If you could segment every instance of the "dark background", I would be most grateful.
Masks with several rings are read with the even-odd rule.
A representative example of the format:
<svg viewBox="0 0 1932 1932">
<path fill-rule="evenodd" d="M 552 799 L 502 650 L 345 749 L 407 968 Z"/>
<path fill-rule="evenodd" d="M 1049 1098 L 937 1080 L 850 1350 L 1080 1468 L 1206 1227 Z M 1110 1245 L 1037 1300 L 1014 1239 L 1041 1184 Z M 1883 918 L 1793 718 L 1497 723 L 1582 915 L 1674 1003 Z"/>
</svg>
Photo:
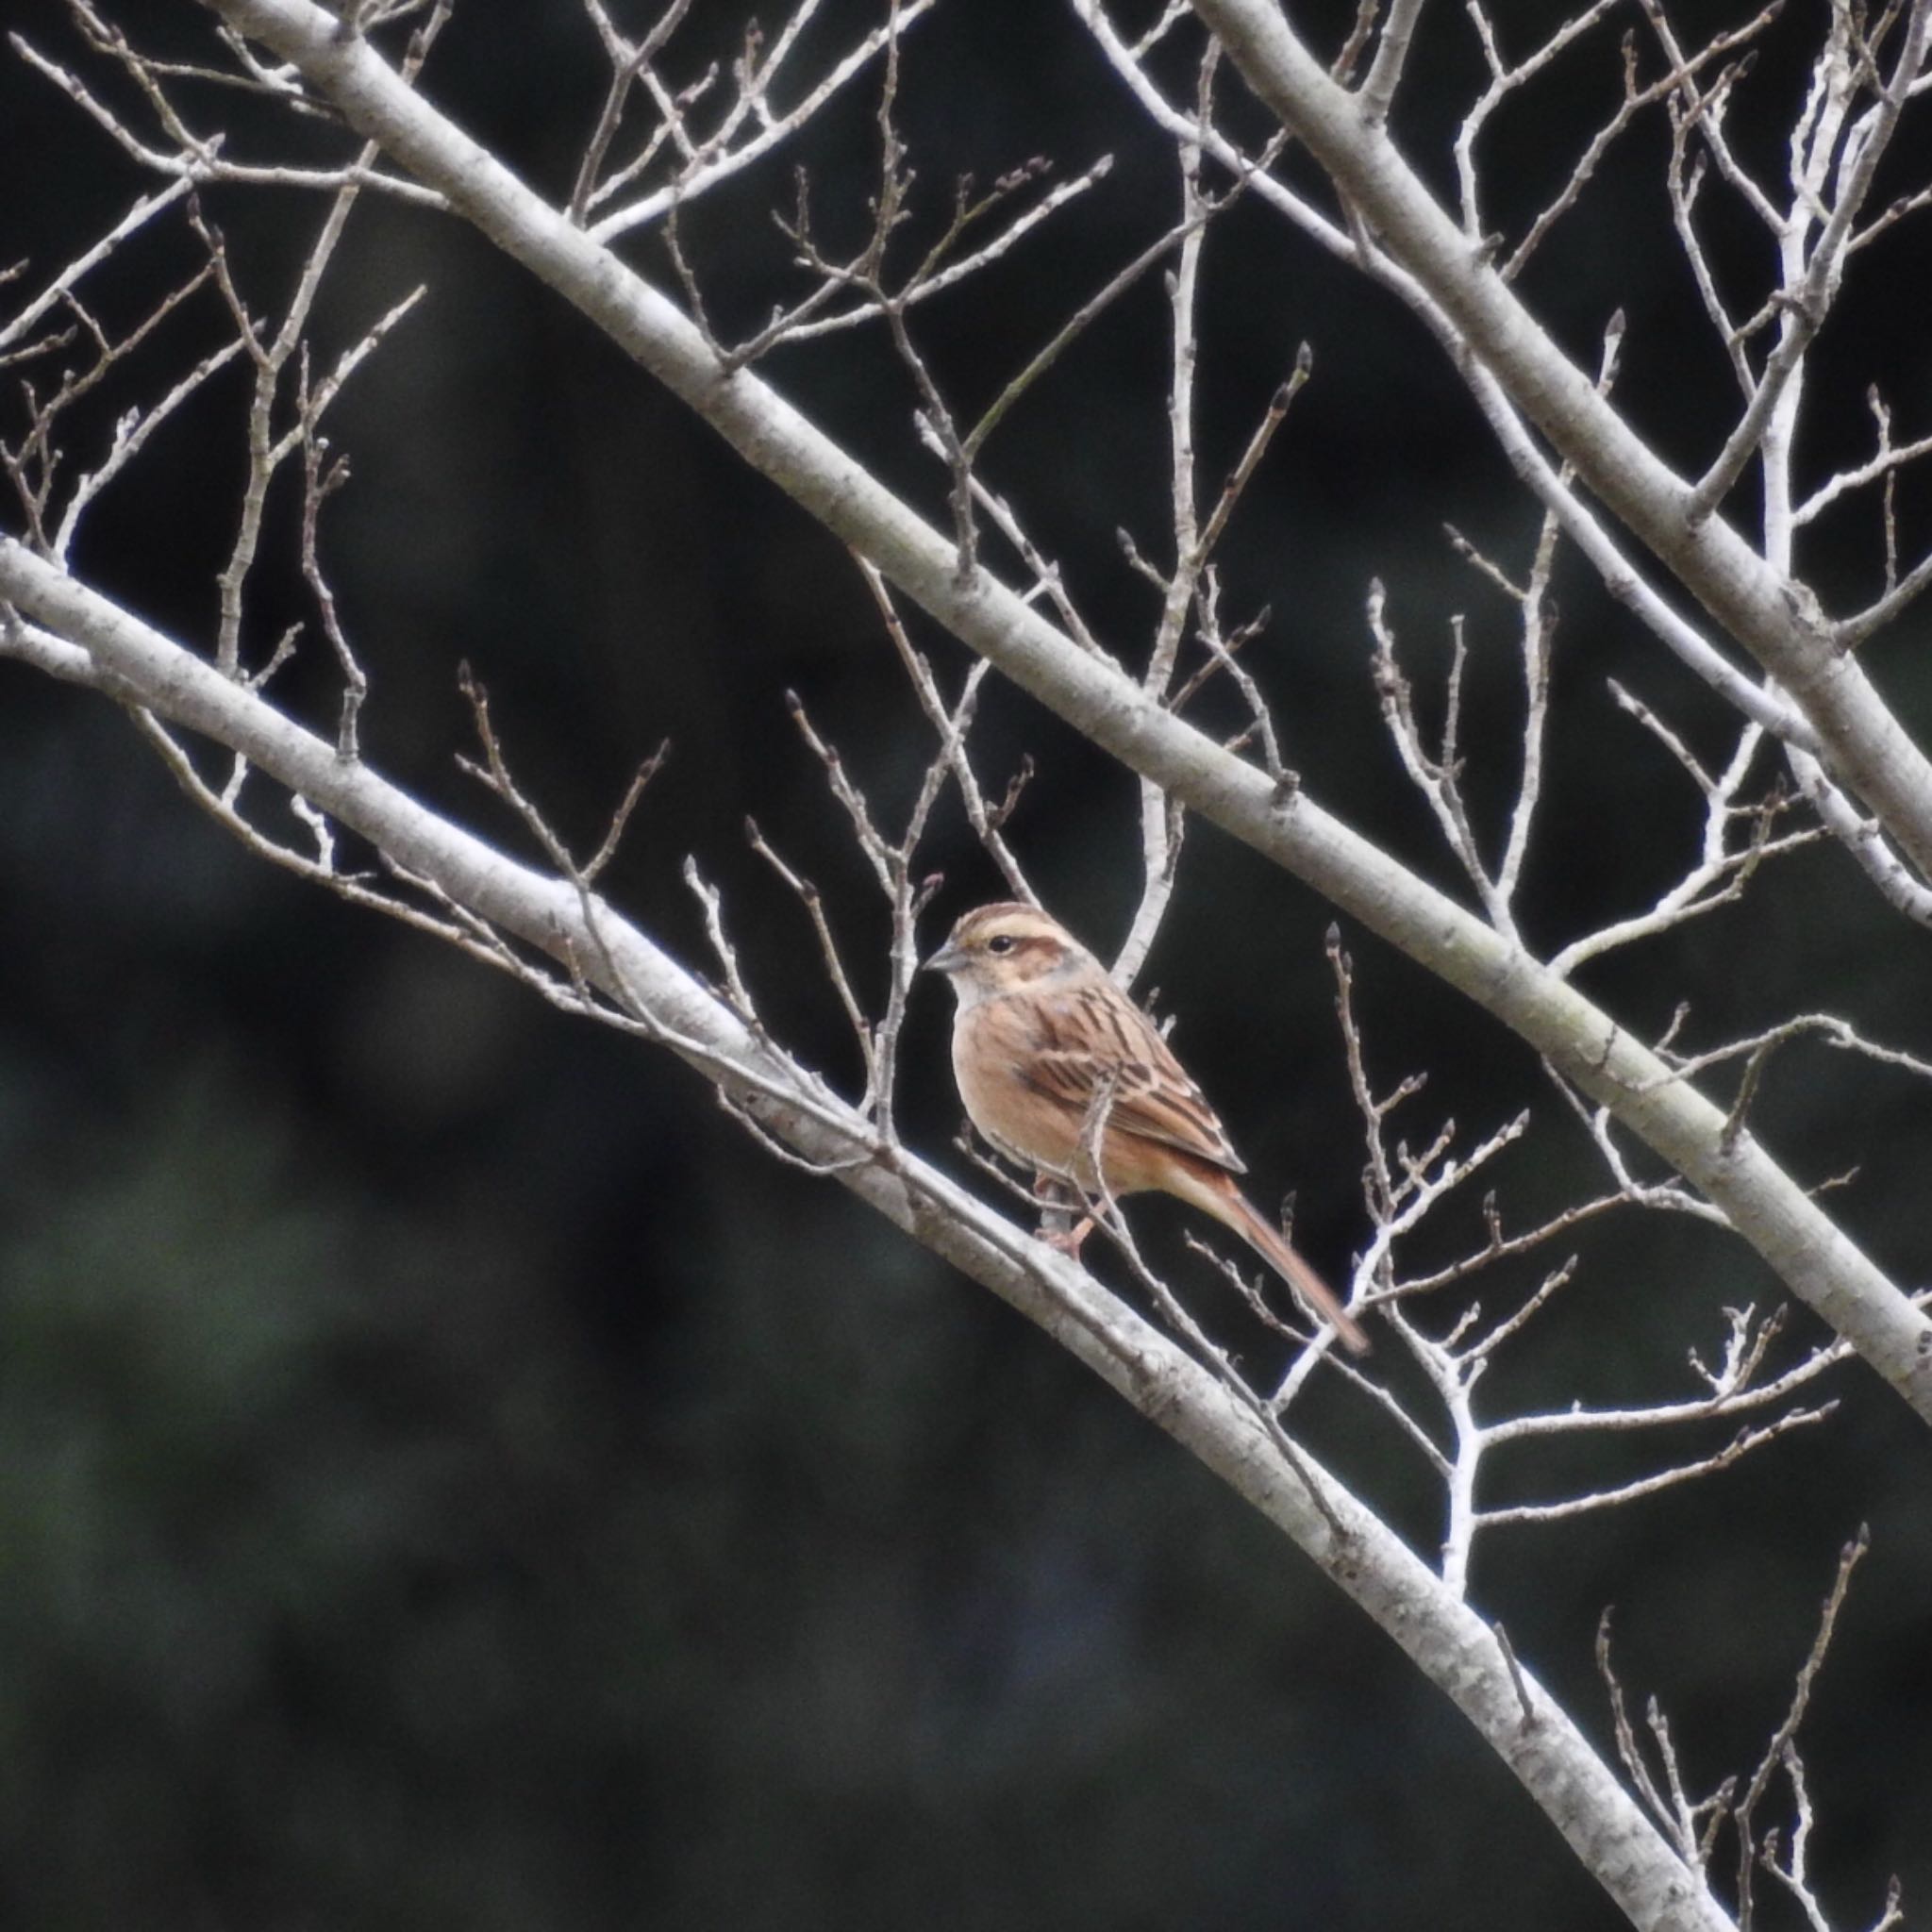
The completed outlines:
<svg viewBox="0 0 1932 1932">
<path fill-rule="evenodd" d="M 197 815 L 111 707 L 16 668 L 0 671 L 0 1916 L 11 1926 L 1607 1926 L 1620 1922 L 1548 1825 L 1444 1700 L 1274 1533 L 1007 1309 L 849 1200 L 761 1154 L 668 1058 L 251 859 Z M 849 1083 L 853 1057 L 801 912 L 743 846 L 751 812 L 824 889 L 868 996 L 881 982 L 882 908 L 785 710 L 795 688 L 890 821 L 903 812 L 930 744 L 849 559 L 576 317 L 457 224 L 369 201 L 358 212 L 314 333 L 324 360 L 418 280 L 425 305 L 358 377 L 330 432 L 356 475 L 329 510 L 325 547 L 373 691 L 371 760 L 425 797 L 521 850 L 519 834 L 454 768 L 469 741 L 457 666 L 479 674 L 525 785 L 582 846 L 663 737 L 672 755 L 610 878 L 618 902 L 699 971 L 706 966 L 685 855 L 724 889 L 727 915 L 779 1036 Z M 1932 1444 L 1903 1405 L 1855 1365 L 1830 1423 L 1677 1492 L 1554 1529 L 1500 1530 L 1484 1542 L 1474 1594 L 1606 1750 L 1591 1643 L 1605 1605 L 1638 1707 L 1654 1690 L 1670 1710 L 1688 1781 L 1746 1772 L 1782 1714 L 1838 1550 L 1862 1521 L 1874 1536 L 1804 1732 L 1825 1901 L 1848 1924 L 1875 1917 L 1894 1871 L 1921 1909 L 1932 1890 Z M 1208 247 L 1199 428 L 1212 489 L 1304 340 L 1316 368 L 1224 552 L 1229 616 L 1273 607 L 1254 664 L 1313 796 L 1455 890 L 1374 710 L 1362 604 L 1380 575 L 1412 670 L 1431 694 L 1465 610 L 1473 647 L 1467 739 L 1474 794 L 1506 803 L 1516 754 L 1511 610 L 1457 562 L 1445 518 L 1522 570 L 1536 525 L 1424 333 L 1256 206 L 1218 226 Z M 1171 215 L 1174 168 L 1065 8 L 956 0 L 909 37 L 901 125 L 911 136 L 925 234 L 962 171 L 985 180 L 1037 153 L 1070 174 L 1112 151 L 1108 182 L 990 274 L 922 313 L 919 336 L 949 393 L 970 411 Z M 1322 952 L 1330 908 L 1209 828 L 1195 829 L 1151 979 L 1264 1194 L 1298 1189 L 1297 1237 L 1333 1274 L 1366 1236 L 1352 1115 Z M 1616 675 L 1721 758 L 1730 726 L 1568 559 L 1550 789 L 1524 895 L 1532 943 L 1646 905 L 1685 866 L 1698 834 L 1689 781 L 1613 707 Z M 1639 1028 L 1660 1029 L 1681 999 L 1698 1044 L 1826 1007 L 1921 1054 L 1927 945 L 1834 849 L 1783 861 L 1747 903 L 1585 976 Z M 1152 279 L 1094 330 L 992 444 L 988 475 L 1063 561 L 1096 628 L 1131 658 L 1154 621 L 1150 590 L 1119 564 L 1117 525 L 1158 558 L 1163 538 L 1165 303 Z M 1782 1293 L 1737 1241 L 1684 1220 L 1625 1216 L 1577 1244 L 1578 1280 L 1487 1387 L 1491 1409 L 1690 1394 L 1685 1346 L 1718 1348 L 1724 1307 Z M 1618 151 L 1525 282 L 1581 358 L 1621 304 L 1631 320 L 1621 395 L 1674 461 L 1706 460 L 1736 397 L 1669 237 L 1654 119 Z M 1592 1158 L 1515 1041 L 1365 934 L 1346 932 L 1376 1074 L 1426 1069 L 1412 1143 L 1535 1108 L 1537 1125 L 1492 1176 L 1513 1221 L 1596 1184 Z M 75 567 L 175 636 L 212 638 L 247 382 L 231 368 L 96 508 Z M 1884 1266 L 1924 1280 L 1924 1087 L 1813 1048 L 1776 1062 L 1753 1119 L 1796 1175 L 1858 1169 L 1834 1211 Z M 989 684 L 978 754 L 995 787 L 1029 754 L 1038 772 L 1012 836 L 1051 904 L 1099 946 L 1114 943 L 1138 889 L 1133 782 L 1028 702 Z M 576 8 L 464 0 L 427 90 L 529 181 L 561 196 L 595 109 L 597 64 Z M 875 167 L 874 86 L 861 85 L 775 167 L 692 211 L 685 223 L 715 319 L 727 332 L 798 291 L 767 212 L 809 163 L 823 241 L 854 245 Z M 14 188 L 0 210 L 0 256 L 46 273 L 108 224 L 139 185 L 79 112 L 9 57 L 0 108 Z M 1921 308 L 1903 289 L 1919 236 L 1866 258 L 1815 380 L 1809 463 L 1863 451 L 1863 385 L 1887 384 L 1904 436 L 1931 424 Z M 937 516 L 943 484 L 908 432 L 912 394 L 876 331 L 772 357 L 763 374 Z M 1617 87 L 1607 42 L 1497 123 L 1491 219 L 1513 235 Z M 1413 1460 L 1359 1403 L 1310 1402 L 1317 1444 L 1425 1552 L 1439 1504 Z M 269 193 L 210 192 L 244 285 L 260 308 L 281 300 L 322 204 Z M 1457 105 L 1481 84 L 1460 12 L 1436 8 L 1415 58 L 1405 148 L 1439 182 Z M 904 1118 L 921 1150 L 957 1164 L 942 995 L 922 991 L 907 1039 Z M 1779 29 L 1732 131 L 1769 171 L 1800 86 L 1809 19 Z M 1652 1466 L 1642 1446 L 1497 1457 L 1492 1500 L 1557 1494 Z M 70 435 L 85 468 L 114 415 L 218 339 L 210 307 L 171 323 L 121 390 Z M 1871 592 L 1879 545 L 1868 508 L 1834 519 L 1807 556 L 1840 608 Z M 104 315 L 134 320 L 163 278 L 192 265 L 178 224 L 90 285 Z M 929 848 L 946 881 L 925 937 L 997 887 L 954 806 Z M 303 612 L 285 479 L 249 646 Z M 1924 619 L 1873 647 L 1874 673 L 1924 735 Z M 1233 1336 L 1176 1216 L 1137 1211 L 1150 1246 Z M 276 687 L 324 724 L 334 678 L 318 647 Z M 727 48 L 735 8 L 700 6 L 691 42 Z M 72 53 L 60 10 L 17 8 L 38 42 Z M 238 117 L 238 144 L 285 154 L 290 137 Z M 1765 250 L 1742 226 L 1725 258 L 1755 274 Z M 1484 1286 L 1492 1307 L 1528 1291 L 1535 1269 Z M 820 38 L 837 45 L 869 17 L 834 8 Z M 950 689 L 964 655 L 922 630 Z"/>
</svg>

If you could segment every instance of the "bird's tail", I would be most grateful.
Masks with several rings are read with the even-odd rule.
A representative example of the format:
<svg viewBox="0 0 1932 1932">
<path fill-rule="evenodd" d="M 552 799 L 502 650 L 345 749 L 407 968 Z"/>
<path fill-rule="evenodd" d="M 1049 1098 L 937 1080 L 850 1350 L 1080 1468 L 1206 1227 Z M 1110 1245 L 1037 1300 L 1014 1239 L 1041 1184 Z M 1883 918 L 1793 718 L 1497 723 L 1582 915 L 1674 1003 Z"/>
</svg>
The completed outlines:
<svg viewBox="0 0 1932 1932">
<path fill-rule="evenodd" d="M 1315 1311 L 1333 1325 L 1344 1345 L 1356 1356 L 1365 1355 L 1372 1345 L 1369 1337 L 1317 1272 L 1232 1183 L 1222 1200 L 1226 1211 L 1218 1216 L 1254 1248 Z"/>
</svg>

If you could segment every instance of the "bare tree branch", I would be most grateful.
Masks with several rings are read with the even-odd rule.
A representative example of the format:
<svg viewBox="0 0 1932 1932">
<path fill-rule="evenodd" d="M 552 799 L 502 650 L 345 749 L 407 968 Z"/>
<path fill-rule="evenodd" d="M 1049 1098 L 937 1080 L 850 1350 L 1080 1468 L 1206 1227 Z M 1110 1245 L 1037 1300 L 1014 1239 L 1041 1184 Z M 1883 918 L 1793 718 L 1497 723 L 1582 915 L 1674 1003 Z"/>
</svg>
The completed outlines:
<svg viewBox="0 0 1932 1932">
<path fill-rule="evenodd" d="M 900 589 L 1009 675 L 1130 765 L 1295 873 L 1488 1006 L 1658 1148 L 1927 1419 L 1932 1421 L 1932 1324 L 1755 1143 L 1723 1144 L 1724 1114 L 1680 1085 L 1652 1090 L 1656 1062 L 1628 1034 L 1501 939 L 1297 793 L 1285 808 L 1273 780 L 1222 753 L 1048 625 L 1024 601 L 981 575 L 961 579 L 958 545 L 924 525 L 747 371 L 723 381 L 716 357 L 675 309 L 437 115 L 362 42 L 344 39 L 304 0 L 217 0 L 228 23 L 274 46 L 411 172 L 451 194 L 487 234 L 584 311 Z M 1721 601 L 1757 610 L 1755 569 L 1727 575 Z M 1832 683 L 1834 719 L 1866 718 L 1853 685 Z M 1431 234 L 1429 224 L 1392 188 L 1387 213 Z M 1611 465 L 1629 481 L 1654 466 L 1648 456 Z M 1715 518 L 1696 539 L 1700 556 L 1722 544 Z M 1271 98 L 1275 85 L 1257 54 L 1253 76 Z M 1581 377 L 1590 422 L 1602 408 L 1592 386 Z M 1790 687 L 1823 719 L 1812 683 Z M 1218 25 L 1236 0 L 1212 0 Z M 1506 313 L 1484 295 L 1484 315 Z M 1448 282 L 1463 287 L 1459 261 Z M 1560 395 L 1569 380 L 1551 371 Z"/>
</svg>

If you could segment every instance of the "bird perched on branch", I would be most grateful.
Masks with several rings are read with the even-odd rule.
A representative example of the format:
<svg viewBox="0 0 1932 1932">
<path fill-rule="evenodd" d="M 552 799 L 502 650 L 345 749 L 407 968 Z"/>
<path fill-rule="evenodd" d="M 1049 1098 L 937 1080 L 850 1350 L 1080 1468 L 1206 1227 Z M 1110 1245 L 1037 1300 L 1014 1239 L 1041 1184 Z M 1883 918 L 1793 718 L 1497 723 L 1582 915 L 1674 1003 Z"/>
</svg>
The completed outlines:
<svg viewBox="0 0 1932 1932">
<path fill-rule="evenodd" d="M 1141 1191 L 1163 1191 L 1195 1207 L 1239 1235 L 1359 1355 L 1369 1348 L 1369 1339 L 1320 1275 L 1242 1193 L 1234 1177 L 1246 1171 L 1216 1115 L 1152 1024 L 1089 951 L 1045 913 L 1023 903 L 994 903 L 966 913 L 924 966 L 949 979 L 958 999 L 951 1052 L 959 1094 L 975 1128 L 1000 1152 L 1041 1174 L 1115 1198 Z"/>
</svg>

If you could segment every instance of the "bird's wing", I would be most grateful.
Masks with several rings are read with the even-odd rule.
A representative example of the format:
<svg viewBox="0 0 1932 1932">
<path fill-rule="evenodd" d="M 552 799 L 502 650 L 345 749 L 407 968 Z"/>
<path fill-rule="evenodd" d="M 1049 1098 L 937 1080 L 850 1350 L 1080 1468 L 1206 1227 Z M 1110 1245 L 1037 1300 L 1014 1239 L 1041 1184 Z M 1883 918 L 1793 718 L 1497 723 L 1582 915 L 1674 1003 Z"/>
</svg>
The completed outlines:
<svg viewBox="0 0 1932 1932">
<path fill-rule="evenodd" d="M 1234 1174 L 1246 1171 L 1211 1107 L 1141 1009 L 1113 989 L 1093 987 L 1037 1005 L 1033 1052 L 1025 1058 L 1024 1076 L 1034 1091 L 1068 1108 L 1085 1124 L 1104 1080 L 1113 1080 L 1107 1116 L 1108 1130 L 1128 1133 L 1187 1152 Z"/>
</svg>

